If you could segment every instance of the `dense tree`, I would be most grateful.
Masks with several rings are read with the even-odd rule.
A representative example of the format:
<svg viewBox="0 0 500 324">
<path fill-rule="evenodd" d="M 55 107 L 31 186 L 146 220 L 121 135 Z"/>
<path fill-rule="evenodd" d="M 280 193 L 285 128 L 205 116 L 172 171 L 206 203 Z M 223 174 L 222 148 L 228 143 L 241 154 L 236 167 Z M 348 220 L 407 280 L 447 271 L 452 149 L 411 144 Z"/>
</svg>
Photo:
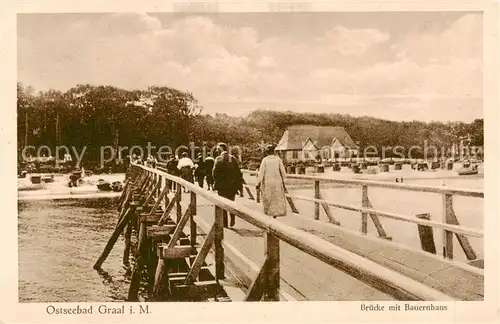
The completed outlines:
<svg viewBox="0 0 500 324">
<path fill-rule="evenodd" d="M 348 115 L 307 113 L 301 114 L 289 111 L 273 111 L 257 110 L 244 117 L 234 117 L 223 114 L 208 115 L 202 113 L 202 108 L 192 94 L 165 87 L 151 87 L 146 90 L 125 90 L 109 86 L 78 85 L 63 93 L 52 90 L 37 93 L 31 88 L 18 83 L 17 87 L 18 135 L 18 148 L 22 149 L 26 145 L 47 145 L 53 149 L 58 145 L 73 146 L 81 152 L 82 147 L 87 146 L 86 157 L 91 160 L 98 158 L 101 146 L 130 147 L 137 145 L 144 147 L 149 143 L 157 147 L 167 145 L 173 148 L 193 142 L 198 146 L 206 145 L 209 149 L 218 142 L 223 141 L 242 148 L 244 160 L 259 153 L 262 142 L 272 142 L 277 143 L 288 126 L 298 124 L 307 124 L 344 127 L 361 149 L 369 146 L 382 147 L 391 147 L 400 146 L 406 155 L 412 146 L 432 145 L 448 149 L 462 138 L 470 136 L 472 145 L 483 146 L 483 119 L 476 119 L 472 123 L 452 122 L 445 123 L 437 122 L 424 123 L 420 121 L 398 122 L 379 119 L 371 117 L 353 117 Z"/>
</svg>

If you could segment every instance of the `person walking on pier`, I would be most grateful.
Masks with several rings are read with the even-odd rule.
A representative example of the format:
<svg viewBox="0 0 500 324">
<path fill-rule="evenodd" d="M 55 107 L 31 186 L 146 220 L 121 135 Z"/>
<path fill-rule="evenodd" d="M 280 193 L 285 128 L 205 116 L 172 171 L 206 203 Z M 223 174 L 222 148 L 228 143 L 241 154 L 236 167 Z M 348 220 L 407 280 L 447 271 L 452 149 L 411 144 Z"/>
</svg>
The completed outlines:
<svg viewBox="0 0 500 324">
<path fill-rule="evenodd" d="M 237 194 L 239 194 L 242 198 L 243 196 L 243 185 L 246 184 L 243 177 L 243 175 L 240 171 L 241 175 L 240 187 L 238 189 Z M 231 155 L 240 163 L 242 162 L 239 153 L 239 149 L 234 149 L 233 151 L 232 149 Z"/>
<path fill-rule="evenodd" d="M 179 170 L 177 168 L 178 162 L 175 157 L 176 156 L 171 156 L 167 161 L 166 167 L 167 171 L 167 173 L 172 175 L 176 176 L 179 174 Z M 169 190 L 173 190 L 174 189 L 175 183 L 169 180 L 168 181 L 167 185 L 169 188 Z"/>
<path fill-rule="evenodd" d="M 188 157 L 188 153 L 187 152 L 183 152 L 180 159 L 179 160 L 177 167 L 179 169 L 181 178 L 189 182 L 194 183 L 193 174 L 194 164 L 192 160 Z M 189 192 L 186 189 L 185 192 Z"/>
<path fill-rule="evenodd" d="M 218 191 L 218 195 L 230 200 L 234 201 L 237 192 L 241 186 L 241 182 L 242 176 L 237 159 L 228 152 L 227 144 L 221 143 L 218 146 L 218 150 L 221 154 L 216 158 L 213 171 L 214 183 L 214 189 Z M 232 228 L 235 224 L 235 215 L 231 214 L 230 217 L 230 225 Z M 224 227 L 228 227 L 227 211 L 224 211 Z"/>
<path fill-rule="evenodd" d="M 274 218 L 279 217 L 286 216 L 286 199 L 285 195 L 286 191 L 285 182 L 285 169 L 281 158 L 274 154 L 275 146 L 273 145 L 266 145 L 266 156 L 261 162 L 258 174 L 258 179 L 256 189 L 261 191 L 261 197 L 263 204 L 265 214 Z"/>
<path fill-rule="evenodd" d="M 204 184 L 205 175 L 206 173 L 205 162 L 203 158 L 202 154 L 198 154 L 197 159 L 197 161 L 195 165 L 194 175 L 200 187 L 203 188 Z"/>
<path fill-rule="evenodd" d="M 208 155 L 205 159 L 204 163 L 205 167 L 205 171 L 206 179 L 208 190 L 214 190 L 214 180 L 212 171 L 214 167 L 215 162 L 214 158 L 210 155 Z"/>
</svg>

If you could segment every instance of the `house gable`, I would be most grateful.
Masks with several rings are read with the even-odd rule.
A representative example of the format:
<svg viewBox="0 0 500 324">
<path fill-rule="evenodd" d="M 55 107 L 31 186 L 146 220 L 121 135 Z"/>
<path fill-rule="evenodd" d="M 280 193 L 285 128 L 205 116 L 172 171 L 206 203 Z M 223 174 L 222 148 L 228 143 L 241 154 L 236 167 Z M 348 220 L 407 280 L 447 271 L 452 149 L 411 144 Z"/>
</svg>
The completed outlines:
<svg viewBox="0 0 500 324">
<path fill-rule="evenodd" d="M 309 137 L 304 144 L 302 148 L 303 151 L 317 151 L 318 149 L 317 147 Z"/>
<path fill-rule="evenodd" d="M 342 144 L 338 138 L 334 138 L 331 145 L 331 149 L 334 151 L 343 151 L 345 148 L 344 144 L 343 146 Z"/>
</svg>

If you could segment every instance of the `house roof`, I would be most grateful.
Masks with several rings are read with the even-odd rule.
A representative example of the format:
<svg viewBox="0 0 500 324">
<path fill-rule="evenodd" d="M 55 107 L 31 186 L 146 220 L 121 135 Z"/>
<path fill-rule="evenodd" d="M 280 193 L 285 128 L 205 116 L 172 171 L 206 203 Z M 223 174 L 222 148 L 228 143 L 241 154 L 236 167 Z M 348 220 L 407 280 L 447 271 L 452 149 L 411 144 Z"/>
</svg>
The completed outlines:
<svg viewBox="0 0 500 324">
<path fill-rule="evenodd" d="M 343 146 L 347 148 L 357 149 L 358 147 L 343 127 L 306 125 L 295 125 L 289 127 L 284 133 L 275 150 L 301 150 L 309 137 L 318 149 L 327 146 L 331 146 L 334 140 L 338 139 Z"/>
</svg>

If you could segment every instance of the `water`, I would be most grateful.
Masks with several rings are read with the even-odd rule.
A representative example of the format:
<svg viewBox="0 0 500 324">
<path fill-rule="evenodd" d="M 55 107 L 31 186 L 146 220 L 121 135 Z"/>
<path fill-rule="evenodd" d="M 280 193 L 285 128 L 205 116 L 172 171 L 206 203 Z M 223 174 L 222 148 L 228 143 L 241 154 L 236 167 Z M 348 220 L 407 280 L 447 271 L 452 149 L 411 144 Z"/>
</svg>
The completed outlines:
<svg viewBox="0 0 500 324">
<path fill-rule="evenodd" d="M 18 209 L 19 243 L 19 302 L 100 302 L 125 301 L 128 291 L 129 279 L 126 268 L 122 265 L 123 244 L 121 236 L 103 266 L 103 270 L 99 272 L 92 268 L 107 242 L 116 223 L 117 213 L 115 200 L 110 198 L 97 199 L 51 200 L 27 201 L 20 201 Z"/>
</svg>

